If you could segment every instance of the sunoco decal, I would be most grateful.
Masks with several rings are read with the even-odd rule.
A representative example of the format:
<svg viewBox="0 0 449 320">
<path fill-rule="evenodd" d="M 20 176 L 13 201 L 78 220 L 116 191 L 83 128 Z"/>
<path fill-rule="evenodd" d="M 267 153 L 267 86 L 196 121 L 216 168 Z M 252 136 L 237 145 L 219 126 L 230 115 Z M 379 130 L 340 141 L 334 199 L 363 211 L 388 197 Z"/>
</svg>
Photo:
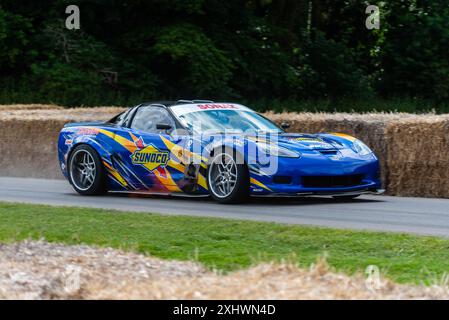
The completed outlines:
<svg viewBox="0 0 449 320">
<path fill-rule="evenodd" d="M 140 150 L 136 150 L 131 156 L 133 165 L 141 165 L 149 171 L 153 171 L 159 167 L 165 167 L 169 160 L 169 151 L 161 151 L 152 145 L 149 145 L 144 148 Z"/>
</svg>

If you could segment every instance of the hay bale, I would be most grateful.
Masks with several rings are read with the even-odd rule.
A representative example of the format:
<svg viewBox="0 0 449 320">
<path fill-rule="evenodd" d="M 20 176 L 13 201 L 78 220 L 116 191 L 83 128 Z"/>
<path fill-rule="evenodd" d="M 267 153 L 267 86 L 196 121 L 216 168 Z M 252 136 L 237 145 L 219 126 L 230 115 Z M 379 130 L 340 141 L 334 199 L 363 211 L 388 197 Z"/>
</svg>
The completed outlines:
<svg viewBox="0 0 449 320">
<path fill-rule="evenodd" d="M 66 123 L 70 122 L 106 120 L 111 118 L 116 114 L 122 111 L 124 108 L 111 108 L 104 107 L 87 109 L 86 108 L 68 109 L 33 109 L 0 110 L 0 149 L 2 153 L 2 157 L 0 157 L 0 176 L 30 177 L 37 178 L 63 178 L 59 167 L 57 155 L 57 143 L 59 132 Z"/>
<path fill-rule="evenodd" d="M 388 142 L 387 160 L 390 171 L 390 176 L 389 191 L 393 194 L 407 196 L 444 197 L 449 198 L 449 120 L 445 115 L 438 118 L 431 118 L 427 119 L 419 118 L 404 120 L 392 123 L 388 125 L 386 134 Z"/>
<path fill-rule="evenodd" d="M 57 157 L 57 143 L 58 133 L 64 125 L 65 121 L 49 120 L 44 121 L 20 120 L 6 120 L 0 121 L 0 148 L 2 155 L 0 158 L 0 176 L 32 177 L 37 178 L 62 178 L 61 171 L 58 164 Z"/>
<path fill-rule="evenodd" d="M 68 122 L 91 121 L 107 120 L 126 109 L 119 107 L 98 107 L 96 108 L 85 108 L 63 109 L 36 109 L 0 110 L 0 120 L 11 120 L 15 119 L 20 120 L 60 120 Z"/>
<path fill-rule="evenodd" d="M 91 247 L 84 245 L 66 245 L 41 241 L 26 241 L 20 243 L 2 244 L 0 252 L 0 299 L 152 299 L 187 299 L 191 300 L 216 299 L 252 299 L 257 300 L 284 299 L 346 299 L 449 299 L 449 292 L 445 279 L 432 281 L 429 286 L 404 285 L 393 282 L 381 274 L 372 287 L 360 270 L 349 275 L 338 271 L 321 258 L 306 268 L 289 261 L 281 263 L 269 262 L 253 265 L 248 268 L 226 273 L 210 270 L 195 262 L 162 259 L 145 255 L 108 248 Z M 68 275 L 80 275 L 78 286 L 67 286 Z M 68 273 L 68 266 L 76 265 L 81 273 Z"/>
<path fill-rule="evenodd" d="M 0 111 L 7 110 L 11 111 L 14 110 L 41 110 L 58 109 L 62 109 L 63 107 L 55 105 L 39 104 L 15 104 L 11 105 L 0 105 Z"/>
</svg>

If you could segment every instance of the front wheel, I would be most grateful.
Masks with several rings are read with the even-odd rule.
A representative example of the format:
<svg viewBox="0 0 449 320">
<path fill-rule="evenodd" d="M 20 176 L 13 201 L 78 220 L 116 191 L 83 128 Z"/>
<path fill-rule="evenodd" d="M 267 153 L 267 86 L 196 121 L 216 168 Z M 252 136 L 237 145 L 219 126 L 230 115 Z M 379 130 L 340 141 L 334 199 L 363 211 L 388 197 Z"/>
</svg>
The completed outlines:
<svg viewBox="0 0 449 320">
<path fill-rule="evenodd" d="M 98 154 L 93 148 L 88 145 L 79 145 L 72 152 L 68 162 L 69 181 L 77 192 L 83 195 L 97 195 L 102 194 L 106 191 L 104 173 L 104 169 Z"/>
<path fill-rule="evenodd" d="M 207 172 L 207 182 L 211 197 L 217 202 L 227 204 L 244 202 L 249 196 L 249 174 L 248 169 L 241 157 L 233 154 L 233 150 L 221 150 L 213 156 Z"/>
</svg>

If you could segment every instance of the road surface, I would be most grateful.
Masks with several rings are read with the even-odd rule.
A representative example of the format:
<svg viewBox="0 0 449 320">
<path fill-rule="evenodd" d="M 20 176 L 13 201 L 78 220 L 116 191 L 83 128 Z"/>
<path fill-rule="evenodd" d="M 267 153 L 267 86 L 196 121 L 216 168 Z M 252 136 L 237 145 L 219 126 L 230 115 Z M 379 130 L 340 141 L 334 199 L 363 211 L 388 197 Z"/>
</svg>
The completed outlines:
<svg viewBox="0 0 449 320">
<path fill-rule="evenodd" d="M 64 206 L 73 206 L 112 209 L 139 212 L 197 216 L 204 216 L 295 224 L 311 225 L 337 228 L 388 231 L 397 231 L 411 233 L 449 237 L 449 199 L 433 199 L 378 196 L 363 196 L 357 200 L 341 202 L 328 198 L 289 199 L 285 198 L 254 198 L 249 203 L 241 205 L 221 205 L 213 202 L 207 198 L 153 197 L 145 197 L 127 196 L 114 194 L 98 197 L 84 197 L 75 193 L 67 181 L 59 180 L 26 179 L 20 178 L 0 178 L 0 201 L 18 202 Z"/>
</svg>

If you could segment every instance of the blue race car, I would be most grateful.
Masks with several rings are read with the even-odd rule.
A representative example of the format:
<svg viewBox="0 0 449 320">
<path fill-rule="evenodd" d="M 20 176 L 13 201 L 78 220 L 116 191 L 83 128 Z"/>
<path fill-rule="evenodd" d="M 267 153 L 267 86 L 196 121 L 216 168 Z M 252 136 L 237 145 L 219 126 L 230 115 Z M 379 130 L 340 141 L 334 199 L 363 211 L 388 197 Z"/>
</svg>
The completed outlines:
<svg viewBox="0 0 449 320">
<path fill-rule="evenodd" d="M 195 196 L 209 196 L 221 203 L 231 203 L 242 202 L 250 196 L 301 196 L 328 195 L 341 199 L 350 199 L 366 193 L 382 193 L 378 159 L 364 143 L 348 135 L 332 133 L 304 134 L 285 132 L 289 125 L 284 123 L 279 127 L 265 117 L 242 105 L 231 103 L 217 103 L 201 100 L 145 103 L 131 108 L 106 122 L 70 123 L 61 130 L 58 145 L 59 161 L 63 173 L 76 191 L 84 196 L 113 192 L 190 195 Z"/>
</svg>

